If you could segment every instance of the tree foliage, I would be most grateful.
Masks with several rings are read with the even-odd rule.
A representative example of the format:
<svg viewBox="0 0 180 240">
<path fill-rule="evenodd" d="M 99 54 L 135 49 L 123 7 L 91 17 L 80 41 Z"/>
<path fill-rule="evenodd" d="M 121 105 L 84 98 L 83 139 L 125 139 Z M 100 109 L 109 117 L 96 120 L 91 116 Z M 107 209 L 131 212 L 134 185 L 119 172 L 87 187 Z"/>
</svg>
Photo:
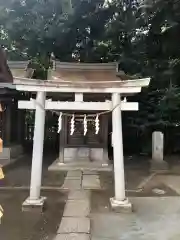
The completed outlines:
<svg viewBox="0 0 180 240">
<path fill-rule="evenodd" d="M 62 61 L 100 62 L 119 61 L 119 68 L 132 75 L 141 76 L 151 76 L 151 83 L 149 88 L 144 90 L 141 94 L 135 97 L 140 103 L 140 111 L 135 114 L 129 113 L 124 117 L 126 126 L 136 129 L 137 135 L 139 135 L 159 129 L 166 132 L 169 127 L 174 128 L 179 131 L 180 80 L 180 47 L 179 43 L 180 29 L 180 2 L 176 0 L 114 0 L 110 1 L 98 0 L 8 0 L 0 4 L 0 43 L 6 47 L 9 52 L 10 59 L 28 59 L 36 58 L 45 63 L 49 58 L 52 51 L 58 59 Z"/>
</svg>

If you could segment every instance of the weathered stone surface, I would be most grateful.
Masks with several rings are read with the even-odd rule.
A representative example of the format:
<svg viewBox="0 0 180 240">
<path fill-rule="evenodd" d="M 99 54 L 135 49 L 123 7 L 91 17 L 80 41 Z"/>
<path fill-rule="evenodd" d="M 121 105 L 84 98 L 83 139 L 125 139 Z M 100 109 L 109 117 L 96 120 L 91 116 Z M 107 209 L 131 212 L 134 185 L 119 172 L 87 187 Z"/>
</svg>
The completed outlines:
<svg viewBox="0 0 180 240">
<path fill-rule="evenodd" d="M 113 198 L 111 198 L 110 201 L 112 209 L 116 212 L 121 213 L 132 213 L 132 204 L 128 201 L 130 200 L 126 199 L 123 201 L 119 201 Z"/>
<path fill-rule="evenodd" d="M 78 179 L 76 180 L 80 179 L 81 181 L 82 176 L 82 172 L 80 171 L 68 171 L 66 178 L 67 179 Z"/>
<path fill-rule="evenodd" d="M 71 233 L 69 234 L 58 234 L 54 240 L 90 240 L 90 235 L 88 234 Z"/>
<path fill-rule="evenodd" d="M 153 132 L 152 137 L 152 157 L 153 161 L 157 161 L 159 162 L 163 161 L 164 153 L 164 136 L 162 132 L 161 132 L 155 131 L 157 132 Z"/>
<path fill-rule="evenodd" d="M 85 217 L 63 217 L 61 221 L 60 228 L 59 226 L 58 233 L 86 233 L 86 234 L 90 233 L 90 219 Z"/>
<path fill-rule="evenodd" d="M 89 199 L 90 195 L 90 192 L 87 190 L 77 190 L 73 191 L 70 191 L 69 196 L 68 194 L 68 199 L 71 200 Z"/>
<path fill-rule="evenodd" d="M 89 215 L 90 211 L 90 203 L 88 199 L 83 199 L 85 200 L 68 200 L 66 203 L 66 204 L 63 216 L 66 217 L 85 217 Z"/>
<path fill-rule="evenodd" d="M 180 206 L 179 197 L 135 197 L 130 199 L 135 207 L 135 212 L 132 214 L 119 214 L 111 212 L 108 215 L 107 213 L 103 214 L 97 210 L 95 214 L 91 213 L 91 234 L 92 240 L 131 240 L 180 240 L 180 233 L 179 229 L 180 221 L 179 214 L 180 210 Z"/>
<path fill-rule="evenodd" d="M 28 211 L 43 212 L 45 204 L 46 198 L 47 197 L 41 197 L 37 200 L 32 200 L 29 198 L 28 198 L 23 202 L 22 207 L 22 211 L 25 211 L 23 212 Z"/>
<path fill-rule="evenodd" d="M 88 170 L 102 172 L 112 172 L 113 170 L 113 165 L 111 164 L 107 165 L 103 165 L 99 162 L 86 162 L 84 161 L 80 162 L 75 161 L 62 164 L 59 164 L 59 159 L 55 160 L 48 168 L 49 171 L 79 171 L 79 170 L 83 171 Z"/>
<path fill-rule="evenodd" d="M 62 187 L 64 189 L 71 189 L 69 190 L 74 189 L 72 190 L 76 189 L 80 189 L 81 187 L 81 180 L 79 179 L 65 179 L 64 183 Z"/>
<path fill-rule="evenodd" d="M 99 189 L 101 188 L 100 183 L 99 176 L 97 175 L 83 175 L 82 186 L 84 189 Z"/>
</svg>

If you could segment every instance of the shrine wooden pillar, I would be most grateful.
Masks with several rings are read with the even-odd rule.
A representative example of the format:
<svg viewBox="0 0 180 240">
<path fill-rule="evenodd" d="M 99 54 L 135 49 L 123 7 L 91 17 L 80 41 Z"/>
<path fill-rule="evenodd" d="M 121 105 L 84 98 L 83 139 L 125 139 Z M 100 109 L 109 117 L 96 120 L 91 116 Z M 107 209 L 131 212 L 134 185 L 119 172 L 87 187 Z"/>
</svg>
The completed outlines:
<svg viewBox="0 0 180 240">
<path fill-rule="evenodd" d="M 17 139 L 18 143 L 22 144 L 23 143 L 25 128 L 25 110 L 18 110 L 18 119 L 17 123 L 18 127 L 17 125 L 18 130 L 17 135 Z"/>
<path fill-rule="evenodd" d="M 9 146 L 13 144 L 15 144 L 14 145 L 18 143 L 18 133 L 19 129 L 18 108 L 17 101 L 15 102 L 8 98 L 7 99 L 3 101 L 3 108 L 2 123 L 3 127 L 2 134 L 5 146 Z"/>
<path fill-rule="evenodd" d="M 12 111 L 11 112 L 12 108 L 11 104 L 6 104 L 6 108 L 4 114 L 4 125 L 3 123 L 4 127 L 4 139 L 6 147 L 8 145 L 10 145 L 11 141 L 11 127 Z"/>
</svg>

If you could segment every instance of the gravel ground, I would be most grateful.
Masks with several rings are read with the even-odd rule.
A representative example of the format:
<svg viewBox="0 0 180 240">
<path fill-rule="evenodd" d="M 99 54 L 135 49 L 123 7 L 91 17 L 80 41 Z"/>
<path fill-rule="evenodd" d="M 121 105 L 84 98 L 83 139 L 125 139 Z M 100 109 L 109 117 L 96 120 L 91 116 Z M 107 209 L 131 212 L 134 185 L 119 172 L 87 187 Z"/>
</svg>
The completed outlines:
<svg viewBox="0 0 180 240">
<path fill-rule="evenodd" d="M 31 165 L 31 156 L 24 156 L 18 161 L 12 165 L 8 166 L 4 169 L 5 177 L 4 179 L 0 181 L 0 202 L 4 210 L 4 216 L 0 225 L 0 240 L 53 240 L 60 222 L 63 213 L 65 202 L 67 197 L 67 193 L 62 193 L 62 192 L 53 190 L 53 187 L 60 187 L 63 183 L 67 172 L 61 172 L 53 173 L 48 171 L 48 167 L 55 158 L 54 156 L 45 156 L 43 161 L 42 182 L 42 186 L 52 187 L 52 190 L 41 191 L 41 195 L 47 197 L 45 210 L 42 214 L 38 211 L 22 212 L 22 204 L 24 200 L 28 197 L 29 193 L 28 187 L 30 183 Z M 27 187 L 27 190 L 14 190 L 13 187 Z M 1 187 L 7 187 L 13 188 L 10 190 L 3 190 Z"/>
<path fill-rule="evenodd" d="M 56 191 L 42 191 L 42 195 L 47 197 L 46 207 L 43 214 L 36 210 L 29 212 L 22 212 L 22 203 L 26 198 L 28 196 L 28 192 L 26 191 L 13 190 L 9 191 L 4 191 L 0 190 L 0 202 L 4 210 L 4 216 L 1 223 L 0 228 L 0 239 L 5 240 L 53 240 L 60 222 L 63 212 L 65 203 L 67 196 L 67 194 Z"/>
<path fill-rule="evenodd" d="M 31 166 L 31 160 L 32 162 L 31 156 L 25 156 L 19 160 L 12 165 L 10 165 L 4 169 L 5 177 L 4 179 L 0 181 L 0 187 L 7 187 L 5 186 L 12 187 L 30 186 Z M 45 156 L 43 160 L 42 182 L 42 186 L 53 187 L 61 187 L 64 181 L 65 175 L 66 177 L 66 172 L 52 172 L 48 171 L 48 166 L 55 160 L 55 156 Z"/>
</svg>

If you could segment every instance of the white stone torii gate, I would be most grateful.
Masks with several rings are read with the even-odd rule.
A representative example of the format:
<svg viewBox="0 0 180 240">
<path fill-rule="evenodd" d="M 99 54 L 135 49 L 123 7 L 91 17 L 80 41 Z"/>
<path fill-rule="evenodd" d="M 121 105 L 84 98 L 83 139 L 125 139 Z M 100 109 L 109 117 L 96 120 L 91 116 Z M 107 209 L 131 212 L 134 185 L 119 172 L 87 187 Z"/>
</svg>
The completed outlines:
<svg viewBox="0 0 180 240">
<path fill-rule="evenodd" d="M 109 111 L 113 109 L 112 101 L 100 102 L 88 102 L 70 101 L 66 102 L 60 101 L 56 101 L 46 100 L 45 103 L 45 110 L 50 110 L 69 111 L 75 111 L 73 110 L 80 111 Z M 36 108 L 36 100 L 34 99 L 29 100 L 31 101 L 18 101 L 18 108 L 21 109 L 26 109 L 35 110 Z M 122 100 L 121 107 L 121 111 L 137 111 L 138 109 L 138 102 L 123 102 Z"/>
<path fill-rule="evenodd" d="M 23 204 L 23 206 L 38 206 L 42 207 L 45 199 L 40 194 L 41 184 L 42 168 L 43 150 L 44 134 L 45 114 L 45 110 L 54 108 L 60 110 L 66 109 L 71 110 L 77 109 L 86 110 L 104 110 L 113 109 L 112 113 L 113 141 L 114 163 L 115 196 L 110 201 L 113 208 L 119 210 L 131 210 L 132 206 L 126 197 L 125 190 L 124 167 L 123 144 L 121 110 L 138 110 L 138 106 L 137 103 L 126 103 L 121 101 L 121 96 L 123 95 L 136 93 L 141 91 L 141 87 L 148 86 L 150 79 L 145 79 L 125 81 L 123 82 L 122 86 L 113 88 L 95 88 L 70 87 L 56 86 L 52 83 L 47 82 L 41 83 L 37 80 L 30 80 L 17 78 L 14 82 L 16 85 L 16 89 L 22 91 L 30 91 L 37 92 L 36 102 L 32 101 L 19 101 L 19 108 L 24 109 L 36 109 L 35 118 L 35 124 L 33 146 L 32 166 L 31 175 L 30 196 Z M 87 93 L 112 93 L 112 101 L 101 103 L 94 102 L 96 103 L 77 102 L 77 101 L 69 103 L 61 102 L 53 102 L 46 100 L 46 92 L 54 92 Z M 75 99 L 82 99 L 76 95 Z"/>
</svg>

